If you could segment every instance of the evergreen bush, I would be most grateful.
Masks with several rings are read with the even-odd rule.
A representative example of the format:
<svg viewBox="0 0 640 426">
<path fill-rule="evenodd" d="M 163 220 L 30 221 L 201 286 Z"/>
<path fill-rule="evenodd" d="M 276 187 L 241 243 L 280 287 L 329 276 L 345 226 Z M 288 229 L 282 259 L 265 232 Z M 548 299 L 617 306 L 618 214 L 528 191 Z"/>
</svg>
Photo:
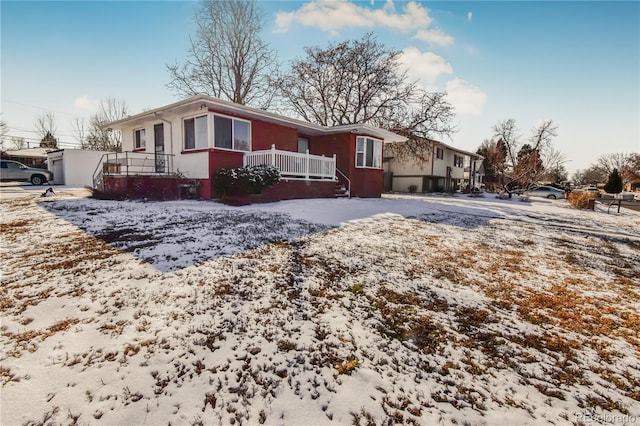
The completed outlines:
<svg viewBox="0 0 640 426">
<path fill-rule="evenodd" d="M 276 184 L 280 179 L 280 173 L 276 167 L 268 165 L 262 165 L 258 166 L 249 166 L 232 169 L 220 169 L 214 174 L 213 181 L 214 190 L 219 198 L 228 195 L 240 195 L 257 194 L 261 193 L 263 189 Z"/>
<path fill-rule="evenodd" d="M 612 194 L 617 194 L 621 192 L 623 188 L 623 184 L 622 179 L 617 169 L 614 169 L 609 176 L 608 180 L 604 187 L 605 192 Z"/>
</svg>

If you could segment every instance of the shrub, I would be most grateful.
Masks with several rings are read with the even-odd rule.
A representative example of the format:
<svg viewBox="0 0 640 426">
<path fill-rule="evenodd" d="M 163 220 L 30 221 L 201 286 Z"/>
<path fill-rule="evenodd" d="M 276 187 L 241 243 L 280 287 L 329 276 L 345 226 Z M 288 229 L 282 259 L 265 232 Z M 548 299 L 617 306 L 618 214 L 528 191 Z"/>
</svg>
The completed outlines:
<svg viewBox="0 0 640 426">
<path fill-rule="evenodd" d="M 589 199 L 595 199 L 597 194 L 592 192 L 572 192 L 568 194 L 568 200 L 569 204 L 575 208 L 580 209 L 589 209 Z"/>
<path fill-rule="evenodd" d="M 273 185 L 280 181 L 280 172 L 273 166 L 262 165 L 258 166 L 250 166 L 232 169 L 220 169 L 214 174 L 213 181 L 213 186 L 216 193 L 219 197 L 230 195 L 260 194 L 263 189 Z"/>
<path fill-rule="evenodd" d="M 621 177 L 617 169 L 614 169 L 609 176 L 607 182 L 604 187 L 605 191 L 610 194 L 617 194 L 622 192 L 623 186 L 623 182 Z"/>
</svg>

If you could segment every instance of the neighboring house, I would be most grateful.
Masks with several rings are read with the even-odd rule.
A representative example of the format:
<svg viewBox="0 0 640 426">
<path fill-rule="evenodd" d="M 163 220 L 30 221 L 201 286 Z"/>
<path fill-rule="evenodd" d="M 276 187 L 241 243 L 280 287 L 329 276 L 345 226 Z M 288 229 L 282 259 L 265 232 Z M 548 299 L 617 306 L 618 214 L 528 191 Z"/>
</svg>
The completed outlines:
<svg viewBox="0 0 640 426">
<path fill-rule="evenodd" d="M 54 149 L 37 147 L 38 148 L 29 148 L 17 150 L 12 150 L 4 151 L 2 157 L 3 159 L 7 159 L 19 162 L 25 165 L 32 167 L 42 168 L 46 169 L 47 153 Z"/>
<path fill-rule="evenodd" d="M 429 158 L 425 161 L 416 158 L 414 159 L 401 160 L 392 156 L 385 158 L 385 171 L 390 182 L 389 189 L 398 192 L 447 192 L 461 190 L 468 184 L 470 178 L 480 179 L 484 172 L 479 167 L 482 157 L 477 154 L 458 149 L 438 141 L 428 140 L 431 146 Z M 465 177 L 465 163 L 469 168 L 469 164 L 476 165 L 476 172 Z"/>
<path fill-rule="evenodd" d="M 462 185 L 463 190 L 467 189 L 471 190 L 475 189 L 479 190 L 484 188 L 485 184 L 484 183 L 485 172 L 484 163 L 484 157 L 477 155 L 473 156 L 465 156 L 465 163 L 464 174 Z"/>
<path fill-rule="evenodd" d="M 91 187 L 93 184 L 93 177 L 95 170 L 103 156 L 112 153 L 105 151 L 97 151 L 73 149 L 54 150 L 47 154 L 47 164 L 48 170 L 52 172 L 54 176 L 54 184 L 59 185 L 75 185 L 83 187 Z"/>
<path fill-rule="evenodd" d="M 122 132 L 122 153 L 106 155 L 97 167 L 98 172 L 94 177 L 94 187 L 105 194 L 158 198 L 178 198 L 187 181 L 193 185 L 188 188 L 203 199 L 215 198 L 212 182 L 213 173 L 222 168 L 236 168 L 245 165 L 275 165 L 280 171 L 282 181 L 267 190 L 273 200 L 299 198 L 334 197 L 336 192 L 336 183 L 343 185 L 351 196 L 364 197 L 380 197 L 383 177 L 382 160 L 384 142 L 405 141 L 401 136 L 372 126 L 360 124 L 325 127 L 285 117 L 265 111 L 203 95 L 197 96 L 107 124 L 103 127 Z"/>
</svg>

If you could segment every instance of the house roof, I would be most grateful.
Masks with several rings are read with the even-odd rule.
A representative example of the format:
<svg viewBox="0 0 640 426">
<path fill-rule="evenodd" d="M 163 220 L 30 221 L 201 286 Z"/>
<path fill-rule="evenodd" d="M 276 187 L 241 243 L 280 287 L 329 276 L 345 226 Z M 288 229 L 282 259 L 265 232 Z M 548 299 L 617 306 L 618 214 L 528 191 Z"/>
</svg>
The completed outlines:
<svg viewBox="0 0 640 426">
<path fill-rule="evenodd" d="M 237 114 L 242 117 L 251 118 L 283 125 L 295 128 L 299 131 L 310 136 L 350 132 L 351 133 L 361 133 L 380 138 L 387 142 L 401 142 L 407 139 L 395 133 L 379 128 L 365 124 L 352 124 L 329 127 L 319 125 L 283 116 L 267 111 L 219 99 L 206 95 L 197 95 L 186 99 L 103 125 L 104 128 L 120 129 L 144 123 L 150 118 L 163 118 L 163 113 L 168 112 L 178 114 L 189 111 L 193 111 L 193 106 L 197 104 L 200 110 L 213 109 L 217 111 Z"/>
<path fill-rule="evenodd" d="M 444 143 L 440 141 L 433 140 L 431 141 L 435 144 L 440 145 L 448 149 L 468 156 L 474 159 L 484 159 L 484 157 L 479 154 L 463 150 Z"/>
<path fill-rule="evenodd" d="M 34 148 L 30 148 L 17 150 L 9 150 L 5 151 L 5 154 L 13 157 L 34 158 L 46 158 L 48 152 L 54 151 L 54 149 L 48 148 L 43 148 L 38 147 Z"/>
</svg>

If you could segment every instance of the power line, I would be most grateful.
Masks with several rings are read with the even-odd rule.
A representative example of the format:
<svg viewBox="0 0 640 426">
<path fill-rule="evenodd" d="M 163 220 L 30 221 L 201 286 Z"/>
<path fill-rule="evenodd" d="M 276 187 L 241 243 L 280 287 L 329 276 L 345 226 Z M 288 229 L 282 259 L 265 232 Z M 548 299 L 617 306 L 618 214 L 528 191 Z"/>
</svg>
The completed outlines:
<svg viewBox="0 0 640 426">
<path fill-rule="evenodd" d="M 55 114 L 59 114 L 68 116 L 72 116 L 74 115 L 64 112 L 55 111 L 52 109 L 39 106 L 22 102 L 15 101 L 4 98 L 0 98 L 1 103 L 2 102 L 6 102 L 24 106 L 38 109 L 49 112 L 53 112 Z"/>
</svg>

